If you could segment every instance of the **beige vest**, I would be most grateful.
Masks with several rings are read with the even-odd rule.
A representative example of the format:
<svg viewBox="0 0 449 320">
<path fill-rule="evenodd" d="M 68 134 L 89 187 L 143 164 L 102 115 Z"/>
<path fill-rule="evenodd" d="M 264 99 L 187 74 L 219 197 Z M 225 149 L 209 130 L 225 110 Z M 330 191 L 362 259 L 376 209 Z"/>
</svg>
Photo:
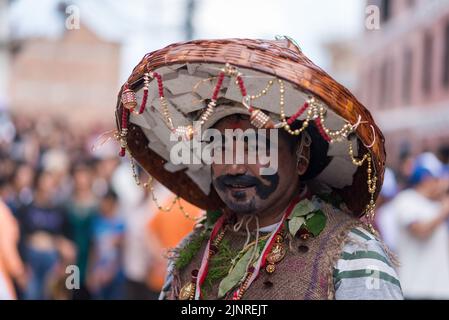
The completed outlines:
<svg viewBox="0 0 449 320">
<path fill-rule="evenodd" d="M 355 227 L 361 225 L 361 221 L 325 203 L 321 209 L 327 217 L 326 226 L 318 237 L 305 240 L 294 238 L 290 240 L 286 239 L 285 245 L 287 249 L 286 257 L 276 265 L 276 271 L 270 275 L 263 268 L 260 272 L 258 277 L 243 295 L 243 299 L 252 300 L 321 300 L 334 298 L 333 269 L 340 256 L 350 230 Z M 186 268 L 182 270 L 175 270 L 170 298 L 176 299 L 181 287 L 191 280 L 191 271 L 200 268 L 201 261 L 206 245 L 205 240 L 201 249 Z M 223 239 L 228 239 L 232 248 L 241 250 L 246 240 L 246 232 L 234 232 L 228 228 Z M 216 283 L 211 290 L 206 291 L 205 299 L 216 299 L 219 283 Z M 252 239 L 256 238 L 253 233 Z"/>
</svg>

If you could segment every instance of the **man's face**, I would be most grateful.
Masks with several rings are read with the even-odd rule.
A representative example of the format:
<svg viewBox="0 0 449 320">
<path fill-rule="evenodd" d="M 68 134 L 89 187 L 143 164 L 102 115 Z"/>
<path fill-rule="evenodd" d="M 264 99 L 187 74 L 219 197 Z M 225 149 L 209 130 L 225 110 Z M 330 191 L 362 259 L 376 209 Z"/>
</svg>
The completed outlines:
<svg viewBox="0 0 449 320">
<path fill-rule="evenodd" d="M 296 157 L 287 139 L 284 135 L 279 134 L 276 145 L 271 141 L 266 143 L 271 144 L 271 151 L 277 153 L 278 160 L 277 171 L 272 175 L 261 175 L 262 170 L 270 165 L 262 165 L 259 156 L 255 157 L 256 161 L 249 161 L 248 152 L 256 152 L 251 143 L 244 142 L 245 146 L 244 151 L 245 157 L 243 163 L 237 164 L 236 158 L 237 142 L 233 141 L 233 145 L 232 151 L 234 154 L 230 163 L 223 162 L 222 164 L 212 163 L 212 182 L 219 196 L 230 210 L 238 214 L 252 214 L 264 211 L 273 206 L 289 192 L 292 188 L 298 184 L 297 163 Z M 231 116 L 221 120 L 213 127 L 223 134 L 228 130 L 245 130 L 250 129 L 255 130 L 247 118 L 238 116 Z M 270 150 L 270 146 L 266 145 L 266 150 Z M 265 136 L 270 137 L 269 131 Z M 259 136 L 258 147 L 261 142 Z M 277 156 L 270 154 L 270 157 Z M 277 134 L 277 129 L 273 129 Z M 261 141 L 266 141 L 264 137 Z"/>
</svg>

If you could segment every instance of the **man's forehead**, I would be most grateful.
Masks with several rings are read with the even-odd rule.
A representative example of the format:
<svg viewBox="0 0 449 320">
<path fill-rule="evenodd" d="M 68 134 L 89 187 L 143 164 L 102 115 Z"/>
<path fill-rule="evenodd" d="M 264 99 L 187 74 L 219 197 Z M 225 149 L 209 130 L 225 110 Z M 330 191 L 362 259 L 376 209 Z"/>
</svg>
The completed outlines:
<svg viewBox="0 0 449 320">
<path fill-rule="evenodd" d="M 237 115 L 234 115 L 228 116 L 218 121 L 213 127 L 221 131 L 223 131 L 227 129 L 233 130 L 238 129 L 246 129 L 254 127 L 251 124 L 248 116 L 236 114 Z"/>
</svg>

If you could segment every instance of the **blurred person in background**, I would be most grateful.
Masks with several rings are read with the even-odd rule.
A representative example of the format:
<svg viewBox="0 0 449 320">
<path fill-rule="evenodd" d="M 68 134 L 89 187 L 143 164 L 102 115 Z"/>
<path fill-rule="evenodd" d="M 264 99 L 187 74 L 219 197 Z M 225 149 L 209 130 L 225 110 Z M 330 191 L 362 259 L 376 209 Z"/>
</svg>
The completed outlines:
<svg viewBox="0 0 449 320">
<path fill-rule="evenodd" d="M 392 251 L 396 252 L 397 227 L 395 219 L 395 211 L 394 202 L 392 201 L 398 192 L 398 187 L 396 179 L 395 174 L 390 168 L 387 168 L 384 175 L 384 181 L 377 203 L 378 207 L 376 217 L 376 224 L 379 231 L 385 243 Z"/>
<path fill-rule="evenodd" d="M 203 216 L 204 211 L 185 201 L 182 202 L 183 211 L 175 202 L 177 197 L 165 187 L 157 181 L 153 179 L 154 196 L 158 202 L 152 200 L 151 207 L 151 211 L 155 213 L 147 223 L 148 233 L 159 247 L 159 253 L 156 261 L 153 265 L 148 281 L 151 289 L 156 292 L 161 292 L 167 269 L 167 258 L 170 251 L 176 247 L 194 228 L 196 220 Z M 165 210 L 170 207 L 172 210 Z"/>
<path fill-rule="evenodd" d="M 162 260 L 158 256 L 160 252 L 159 247 L 159 243 L 152 233 L 147 232 L 147 225 L 151 218 L 156 212 L 151 204 L 150 191 L 146 188 L 142 188 L 138 193 L 142 198 L 133 206 L 128 208 L 124 214 L 125 223 L 126 229 L 124 241 L 124 270 L 126 278 L 126 299 L 138 300 L 139 299 L 154 300 L 158 298 L 159 291 L 151 291 L 147 283 L 149 273 L 153 266 Z M 146 173 L 144 171 L 140 169 L 140 181 L 143 186 Z"/>
<path fill-rule="evenodd" d="M 77 248 L 77 256 L 76 263 L 80 272 L 80 289 L 73 292 L 73 299 L 89 299 L 90 295 L 86 285 L 86 276 L 89 254 L 92 242 L 92 226 L 94 217 L 98 214 L 98 200 L 92 190 L 93 170 L 85 163 L 77 163 L 73 165 L 71 174 L 73 179 L 73 192 L 71 198 L 67 203 L 66 207 L 73 235 L 73 240 Z"/>
<path fill-rule="evenodd" d="M 449 299 L 449 232 L 445 223 L 449 216 L 449 198 L 446 193 L 448 185 L 448 180 L 443 178 L 444 166 L 433 153 L 424 153 L 415 160 L 410 180 L 410 188 L 399 193 L 394 201 L 396 221 L 398 226 L 397 243 L 396 249 L 401 263 L 399 274 L 405 299 Z"/>
<path fill-rule="evenodd" d="M 11 190 L 11 194 L 7 202 L 8 206 L 10 207 L 14 214 L 16 214 L 18 209 L 31 203 L 33 199 L 33 192 L 32 188 L 34 177 L 34 171 L 33 167 L 28 164 L 24 163 L 18 163 L 16 167 L 12 176 Z"/>
<path fill-rule="evenodd" d="M 123 299 L 123 293 L 124 277 L 122 263 L 122 257 L 123 243 L 125 228 L 124 222 L 119 212 L 118 197 L 114 190 L 109 190 L 100 201 L 99 215 L 95 217 L 92 223 L 93 235 L 93 246 L 89 263 L 88 286 L 94 299 Z"/>
<path fill-rule="evenodd" d="M 0 150 L 0 178 L 2 179 L 3 183 L 0 190 L 0 195 L 5 202 L 9 205 L 9 200 L 12 199 L 13 193 L 12 187 L 10 182 L 13 178 L 13 173 L 16 167 L 16 165 L 13 160 L 9 158 L 6 152 Z"/>
<path fill-rule="evenodd" d="M 95 170 L 95 177 L 93 181 L 93 190 L 96 195 L 100 197 L 106 194 L 110 188 L 112 184 L 111 182 L 116 171 L 120 163 L 119 159 L 117 159 L 117 154 L 115 146 L 111 143 L 105 143 L 93 151 L 93 155 L 97 162 L 94 164 Z M 95 144 L 92 140 L 92 145 L 96 145 Z"/>
<path fill-rule="evenodd" d="M 399 190 L 402 190 L 408 187 L 409 179 L 412 173 L 413 168 L 415 159 L 415 157 L 411 152 L 408 147 L 403 147 L 403 149 L 400 153 L 399 158 L 399 162 L 400 164 L 398 169 L 396 172 L 396 178 Z"/>
<path fill-rule="evenodd" d="M 445 174 L 448 175 L 449 175 L 449 145 L 443 145 L 439 148 L 438 152 L 438 156 L 440 160 L 441 160 L 445 167 Z M 449 193 L 449 190 L 448 191 Z"/>
<path fill-rule="evenodd" d="M 55 182 L 52 174 L 41 170 L 36 173 L 34 186 L 35 192 L 34 198 L 31 204 L 18 209 L 17 216 L 21 229 L 21 246 L 26 264 L 30 267 L 30 278 L 24 294 L 25 299 L 46 299 L 50 298 L 47 291 L 49 275 L 61 263 L 73 263 L 75 259 L 75 248 L 70 240 L 70 227 L 67 215 L 63 209 L 55 203 L 54 197 L 55 191 Z"/>
<path fill-rule="evenodd" d="M 58 204 L 62 204 L 68 201 L 70 197 L 71 187 L 70 189 L 71 182 L 70 184 L 69 167 L 70 167 L 69 156 L 67 155 L 67 151 L 59 147 L 43 152 L 41 160 L 43 169 L 48 172 L 52 173 L 56 188 L 54 198 Z"/>
<path fill-rule="evenodd" d="M 17 298 L 13 283 L 14 282 L 22 289 L 26 286 L 27 278 L 27 274 L 26 269 L 21 259 L 18 251 L 19 233 L 19 227 L 17 222 L 10 210 L 0 198 L 0 300 L 9 300 Z"/>
</svg>

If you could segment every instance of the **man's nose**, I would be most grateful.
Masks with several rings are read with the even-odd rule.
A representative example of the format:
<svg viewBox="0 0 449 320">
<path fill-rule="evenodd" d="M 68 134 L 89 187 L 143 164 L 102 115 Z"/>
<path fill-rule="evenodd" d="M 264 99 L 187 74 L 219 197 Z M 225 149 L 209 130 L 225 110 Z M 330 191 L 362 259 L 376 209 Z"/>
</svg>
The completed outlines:
<svg viewBox="0 0 449 320">
<path fill-rule="evenodd" d="M 226 172 L 226 174 L 231 175 L 243 175 L 247 173 L 247 168 L 245 164 L 238 164 L 235 163 L 227 165 Z"/>
</svg>

